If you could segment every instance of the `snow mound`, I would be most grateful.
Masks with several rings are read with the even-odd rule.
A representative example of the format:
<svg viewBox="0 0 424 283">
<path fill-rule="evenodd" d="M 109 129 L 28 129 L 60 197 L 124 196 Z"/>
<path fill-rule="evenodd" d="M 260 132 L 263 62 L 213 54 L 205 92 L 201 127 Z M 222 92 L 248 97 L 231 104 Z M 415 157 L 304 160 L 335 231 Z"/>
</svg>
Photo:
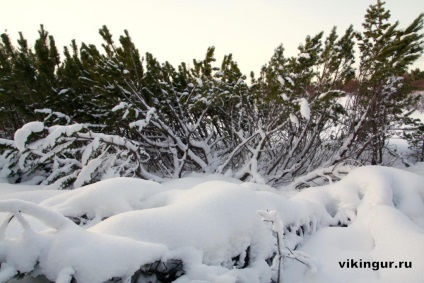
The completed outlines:
<svg viewBox="0 0 424 283">
<path fill-rule="evenodd" d="M 0 201 L 0 210 L 13 213 L 24 228 L 24 232 L 21 239 L 4 239 L 4 234 L 0 234 L 1 239 L 0 250 L 0 260 L 7 263 L 6 268 L 2 265 L 0 271 L 0 279 L 3 283 L 11 277 L 19 273 L 31 272 L 38 265 L 44 275 L 50 280 L 58 282 L 70 282 L 73 277 L 79 282 L 104 282 L 113 277 L 130 278 L 141 266 L 155 261 L 162 257 L 167 250 L 165 246 L 137 241 L 131 239 L 91 233 L 77 226 L 68 219 L 59 214 L 46 209 L 29 202 L 18 200 L 11 200 L 7 201 Z M 38 233 L 32 230 L 27 221 L 23 218 L 22 213 L 27 213 L 40 219 L 47 225 L 57 231 L 53 233 Z"/>
<path fill-rule="evenodd" d="M 424 263 L 424 257 L 421 252 L 424 248 L 424 179 L 420 176 L 403 171 L 399 169 L 368 166 L 353 171 L 343 180 L 331 186 L 305 190 L 292 198 L 295 199 L 312 199 L 324 205 L 337 221 L 345 221 L 348 227 L 325 227 L 309 238 L 299 250 L 308 254 L 318 262 L 318 272 L 312 276 L 304 275 L 305 267 L 288 262 L 285 268 L 284 278 L 285 282 L 346 282 L 346 278 L 351 278 L 353 282 L 422 282 L 422 276 L 419 270 Z M 341 263 L 351 262 L 351 260 L 357 262 L 369 262 L 378 268 L 341 267 Z M 411 268 L 398 268 L 400 262 L 411 262 Z M 382 267 L 387 262 L 393 262 L 393 268 Z"/>
<path fill-rule="evenodd" d="M 284 282 L 346 282 L 346 277 L 358 282 L 420 282 L 424 257 L 421 252 L 424 248 L 424 177 L 398 169 L 368 166 L 354 170 L 340 182 L 331 185 L 306 189 L 287 197 L 263 185 L 249 184 L 218 175 L 196 175 L 160 184 L 148 181 L 126 178 L 110 179 L 70 191 L 62 191 L 49 197 L 46 193 L 37 196 L 35 190 L 24 200 L 7 198 L 17 196 L 0 185 L 0 218 L 4 224 L 0 227 L 0 283 L 20 274 L 34 275 L 43 274 L 50 280 L 58 282 L 104 282 L 110 280 L 117 282 L 265 282 L 277 281 L 280 273 Z M 412 262 L 412 268 L 346 268 L 350 260 L 361 262 Z"/>
<path fill-rule="evenodd" d="M 80 188 L 64 192 L 54 197 L 47 199 L 39 204 L 63 215 L 78 220 L 82 223 L 89 221 L 91 225 L 111 216 L 128 211 L 143 209 L 145 201 L 153 194 L 156 194 L 164 190 L 164 187 L 157 183 L 150 181 L 142 180 L 131 178 L 113 178 Z"/>
</svg>

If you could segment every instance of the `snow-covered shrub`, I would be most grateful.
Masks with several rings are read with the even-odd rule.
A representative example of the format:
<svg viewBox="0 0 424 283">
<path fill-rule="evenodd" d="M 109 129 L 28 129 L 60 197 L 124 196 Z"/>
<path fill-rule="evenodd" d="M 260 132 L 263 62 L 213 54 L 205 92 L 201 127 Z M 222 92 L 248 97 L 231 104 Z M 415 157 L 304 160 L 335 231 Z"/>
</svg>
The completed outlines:
<svg viewBox="0 0 424 283">
<path fill-rule="evenodd" d="M 408 68 L 422 53 L 422 14 L 403 31 L 390 23 L 383 3 L 379 2 L 368 10 L 363 24 L 364 32 L 355 32 L 351 25 L 340 37 L 334 27 L 325 39 L 323 32 L 305 38 L 296 56 L 286 57 L 282 45 L 277 48 L 269 61 L 256 76 L 251 72 L 251 83 L 241 72 L 231 54 L 224 57 L 220 65 L 215 62 L 214 47 L 209 47 L 203 60 L 194 60 L 191 68 L 183 63 L 176 68 L 168 62 L 161 63 L 149 52 L 142 58 L 126 30 L 116 43 L 105 25 L 99 31 L 104 41 L 102 53 L 93 45 L 82 43 L 80 49 L 73 40 L 71 52 L 65 47 L 65 60 L 61 64 L 54 41 L 41 26 L 34 57 L 23 36 L 18 43 L 20 48 L 14 48 L 7 34 L 2 34 L 0 53 L 2 63 L 0 88 L 8 99 L 0 110 L 0 125 L 6 139 L 16 132 L 15 149 L 10 141 L 1 141 L 2 146 L 0 164 L 2 175 L 17 181 L 26 181 L 41 174 L 45 185 L 54 183 L 63 187 L 77 187 L 111 176 L 133 176 L 156 180 L 181 177 L 190 172 L 217 172 L 246 181 L 268 184 L 276 187 L 289 184 L 323 167 L 327 169 L 348 164 L 372 164 L 389 165 L 392 161 L 384 158 L 389 154 L 396 156 L 388 145 L 393 132 L 393 126 L 405 121 L 405 110 L 414 106 L 406 74 Z M 421 144 L 416 137 L 422 133 L 416 128 L 408 132 L 408 139 L 415 148 Z M 359 71 L 355 71 L 355 37 L 360 53 Z M 47 115 L 42 130 L 40 122 L 35 122 L 40 114 Z M 81 129 L 68 135 L 67 131 L 75 125 L 83 125 Z M 11 119 L 14 125 L 4 124 Z M 19 110 L 14 104 L 19 101 Z M 304 182 L 305 187 L 313 182 Z"/>
<path fill-rule="evenodd" d="M 143 163 L 149 159 L 148 155 L 139 144 L 122 137 L 93 132 L 88 126 L 81 124 L 47 126 L 42 122 L 33 122 L 25 125 L 16 132 L 14 143 L 3 139 L 2 145 L 7 148 L 2 155 L 2 167 L 3 177 L 12 177 L 17 181 L 24 182 L 28 181 L 45 185 L 50 185 L 55 188 L 66 188 L 71 187 L 76 188 L 107 178 L 118 176 L 144 177 Z M 39 136 L 34 140 L 33 135 Z"/>
</svg>

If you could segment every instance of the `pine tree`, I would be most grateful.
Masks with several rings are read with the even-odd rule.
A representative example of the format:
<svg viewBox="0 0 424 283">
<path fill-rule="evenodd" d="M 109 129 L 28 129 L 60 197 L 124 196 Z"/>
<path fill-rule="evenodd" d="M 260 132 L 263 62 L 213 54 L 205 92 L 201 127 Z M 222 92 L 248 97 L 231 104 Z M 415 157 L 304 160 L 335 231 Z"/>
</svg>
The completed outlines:
<svg viewBox="0 0 424 283">
<path fill-rule="evenodd" d="M 0 45 L 1 66 L 0 67 L 2 78 L 0 81 L 0 85 L 2 100 L 2 104 L 1 113 L 5 119 L 1 121 L 5 136 L 13 136 L 13 132 L 17 130 L 21 125 L 34 119 L 34 109 L 37 103 L 36 94 L 38 85 L 37 82 L 37 71 L 35 67 L 35 55 L 28 47 L 27 41 L 23 37 L 22 32 L 18 41 L 19 48 L 15 48 L 11 42 L 9 37 L 6 33 L 1 35 L 2 41 Z"/>
<path fill-rule="evenodd" d="M 357 35 L 360 52 L 360 68 L 358 76 L 360 87 L 357 97 L 358 107 L 362 108 L 362 112 L 366 118 L 363 124 L 363 131 L 359 137 L 362 143 L 369 143 L 371 150 L 371 164 L 382 164 L 384 151 L 389 133 L 388 130 L 391 122 L 399 120 L 403 110 L 413 104 L 413 98 L 409 95 L 410 89 L 407 82 L 403 78 L 406 74 L 408 67 L 424 52 L 421 47 L 423 35 L 419 33 L 423 26 L 423 14 L 416 19 L 404 30 L 398 29 L 398 22 L 393 24 L 389 23 L 390 11 L 386 10 L 382 1 L 377 1 L 376 5 L 371 5 L 367 11 L 363 25 L 364 31 Z"/>
</svg>

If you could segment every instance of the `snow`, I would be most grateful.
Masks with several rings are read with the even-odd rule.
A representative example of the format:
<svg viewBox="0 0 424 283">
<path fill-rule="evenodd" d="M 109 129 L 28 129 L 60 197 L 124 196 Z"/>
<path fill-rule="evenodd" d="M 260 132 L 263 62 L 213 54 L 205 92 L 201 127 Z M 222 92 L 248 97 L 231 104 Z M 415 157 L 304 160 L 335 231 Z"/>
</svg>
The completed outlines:
<svg viewBox="0 0 424 283">
<path fill-rule="evenodd" d="M 352 259 L 367 261 L 412 261 L 415 266 L 423 265 L 424 256 L 418 251 L 422 250 L 424 233 L 423 226 L 424 209 L 423 205 L 424 187 L 420 184 L 423 180 L 420 176 L 403 172 L 398 169 L 369 166 L 355 170 L 344 179 L 335 185 L 323 189 L 319 192 L 307 192 L 298 194 L 295 198 L 302 197 L 310 193 L 309 199 L 314 195 L 322 197 L 322 191 L 326 191 L 327 196 L 324 200 L 328 205 L 334 202 L 335 198 L 340 213 L 343 209 L 346 215 L 351 211 L 356 211 L 356 215 L 350 214 L 354 218 L 351 225 L 347 227 L 326 227 L 311 237 L 300 250 L 305 251 L 319 263 L 317 276 L 304 278 L 302 282 L 344 282 L 346 276 L 350 276 L 359 282 L 420 282 L 418 269 L 382 269 L 375 271 L 368 269 L 341 269 L 337 262 Z M 295 269 L 287 268 L 286 280 L 290 282 L 298 282 L 301 278 L 300 271 Z M 323 264 L 326 260 L 328 264 Z"/>
<path fill-rule="evenodd" d="M 293 79 L 289 77 L 285 77 L 286 82 L 287 80 L 293 87 L 295 85 L 293 80 L 291 80 Z"/>
<path fill-rule="evenodd" d="M 311 110 L 310 110 L 308 101 L 304 98 L 301 98 L 300 101 L 300 112 L 302 116 L 303 117 L 307 120 L 311 119 L 310 118 L 310 116 Z"/>
<path fill-rule="evenodd" d="M 40 132 L 44 130 L 44 124 L 41 122 L 31 122 L 26 124 L 15 132 L 14 139 L 17 149 L 22 152 L 25 151 L 28 137 L 34 133 Z"/>
<path fill-rule="evenodd" d="M 81 188 L 63 192 L 61 194 L 46 200 L 41 203 L 41 205 L 68 217 L 72 217 L 76 218 L 84 215 L 92 222 L 99 222 L 103 219 L 120 213 L 135 210 L 143 209 L 145 200 L 154 193 L 158 193 L 165 189 L 162 186 L 151 181 L 140 180 L 131 178 L 113 178 Z"/>
<path fill-rule="evenodd" d="M 15 147 L 15 142 L 7 139 L 0 138 L 0 145 L 3 145 L 11 147 Z"/>
<path fill-rule="evenodd" d="M 58 126 L 60 125 L 53 126 L 49 128 L 49 132 L 54 138 L 54 139 L 63 134 L 67 134 L 65 135 L 70 136 L 77 132 L 81 131 L 81 129 L 85 126 L 82 124 L 71 124 L 73 125 L 63 126 Z M 45 138 L 48 139 L 49 137 Z"/>
<path fill-rule="evenodd" d="M 56 112 L 51 109 L 45 108 L 43 109 L 35 109 L 34 112 L 37 113 L 42 113 L 47 115 L 44 120 L 46 121 L 47 120 L 54 115 L 55 116 L 58 118 L 60 118 L 67 119 L 65 120 L 69 123 L 71 122 L 71 118 L 68 116 L 60 112 Z"/>
<path fill-rule="evenodd" d="M 154 117 L 155 113 L 156 113 L 156 109 L 153 107 L 147 111 L 145 119 L 141 120 L 138 120 L 129 124 L 129 125 L 131 128 L 136 127 L 138 127 L 138 130 L 141 131 L 142 131 L 144 127 L 148 125 L 152 117 Z"/>
<path fill-rule="evenodd" d="M 424 257 L 424 177 L 411 172 L 423 173 L 424 162 L 404 170 L 375 166 L 356 168 L 340 181 L 326 186 L 309 188 L 299 191 L 276 190 L 265 185 L 246 183 L 220 175 L 195 174 L 160 184 L 150 181 L 128 178 L 113 178 L 72 190 L 64 191 L 51 190 L 40 186 L 0 183 L 0 282 L 5 282 L 19 272 L 44 275 L 49 281 L 70 282 L 74 277 L 77 282 L 106 282 L 113 277 L 129 283 L 132 275 L 138 271 L 139 282 L 157 282 L 154 273 L 146 272 L 161 261 L 163 266 L 173 266 L 181 269 L 175 282 L 276 282 L 280 273 L 281 282 L 415 282 L 421 282 Z M 351 261 L 380 263 L 388 261 L 413 263 L 411 268 L 346 268 Z"/>
<path fill-rule="evenodd" d="M 93 141 L 88 144 L 82 155 L 81 162 L 84 165 L 86 165 L 91 155 L 98 149 L 100 145 L 100 141 L 99 137 L 97 137 L 93 139 Z"/>
<path fill-rule="evenodd" d="M 299 121 L 298 119 L 294 114 L 290 113 L 289 117 L 291 122 L 297 127 L 299 126 Z"/>
<path fill-rule="evenodd" d="M 70 90 L 69 88 L 65 88 L 65 89 L 60 90 L 58 94 L 58 95 L 62 95 L 66 93 Z"/>
<path fill-rule="evenodd" d="M 201 78 L 196 78 L 196 81 L 199 87 L 202 87 L 203 86 L 203 82 Z"/>
<path fill-rule="evenodd" d="M 113 112 L 114 112 L 124 109 L 128 108 L 130 105 L 128 103 L 124 102 L 121 102 L 110 110 Z"/>
<path fill-rule="evenodd" d="M 308 53 L 301 53 L 299 56 L 299 58 L 310 59 L 310 54 Z"/>
<path fill-rule="evenodd" d="M 420 175 L 424 177 L 424 162 L 419 162 L 414 165 L 414 166 L 406 168 L 403 168 L 404 170 Z"/>
<path fill-rule="evenodd" d="M 95 172 L 97 168 L 98 168 L 102 165 L 103 161 L 101 158 L 96 158 L 91 160 L 82 168 L 82 169 L 74 183 L 74 188 L 78 188 L 84 185 L 90 181 L 91 179 L 92 181 L 92 176 Z"/>
<path fill-rule="evenodd" d="M 278 75 L 277 79 L 278 79 L 279 82 L 283 87 L 285 83 L 285 81 L 282 76 Z"/>
</svg>

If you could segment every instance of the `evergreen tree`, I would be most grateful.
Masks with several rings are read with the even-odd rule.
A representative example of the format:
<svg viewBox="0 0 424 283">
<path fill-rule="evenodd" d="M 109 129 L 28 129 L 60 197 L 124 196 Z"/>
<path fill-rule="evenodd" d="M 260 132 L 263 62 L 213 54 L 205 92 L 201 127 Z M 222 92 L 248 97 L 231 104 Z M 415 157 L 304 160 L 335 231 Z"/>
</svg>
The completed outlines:
<svg viewBox="0 0 424 283">
<path fill-rule="evenodd" d="M 3 117 L 1 124 L 6 137 L 11 137 L 16 130 L 24 123 L 31 121 L 34 117 L 34 107 L 37 102 L 36 96 L 37 86 L 37 72 L 35 66 L 35 55 L 28 47 L 27 43 L 21 32 L 18 42 L 19 47 L 15 48 L 12 44 L 8 35 L 4 34 L 1 35 L 2 41 L 0 48 L 1 64 L 0 69 L 2 73 L 2 78 L 0 81 L 0 86 L 2 98 L 2 104 L 1 113 Z"/>
<path fill-rule="evenodd" d="M 387 144 L 388 132 L 390 124 L 401 118 L 403 110 L 409 107 L 414 103 L 413 98 L 410 94 L 410 88 L 407 81 L 402 78 L 406 75 L 408 67 L 424 52 L 421 47 L 423 35 L 419 33 L 423 26 L 423 13 L 404 30 L 398 29 L 398 22 L 393 24 L 389 22 L 390 12 L 386 10 L 382 1 L 377 1 L 376 5 L 371 5 L 367 11 L 363 25 L 364 31 L 357 35 L 360 52 L 360 68 L 358 76 L 360 87 L 356 98 L 359 107 L 364 116 L 362 132 L 359 136 L 359 140 L 363 143 L 369 143 L 371 152 L 371 164 L 382 164 L 384 153 L 384 149 Z"/>
</svg>

